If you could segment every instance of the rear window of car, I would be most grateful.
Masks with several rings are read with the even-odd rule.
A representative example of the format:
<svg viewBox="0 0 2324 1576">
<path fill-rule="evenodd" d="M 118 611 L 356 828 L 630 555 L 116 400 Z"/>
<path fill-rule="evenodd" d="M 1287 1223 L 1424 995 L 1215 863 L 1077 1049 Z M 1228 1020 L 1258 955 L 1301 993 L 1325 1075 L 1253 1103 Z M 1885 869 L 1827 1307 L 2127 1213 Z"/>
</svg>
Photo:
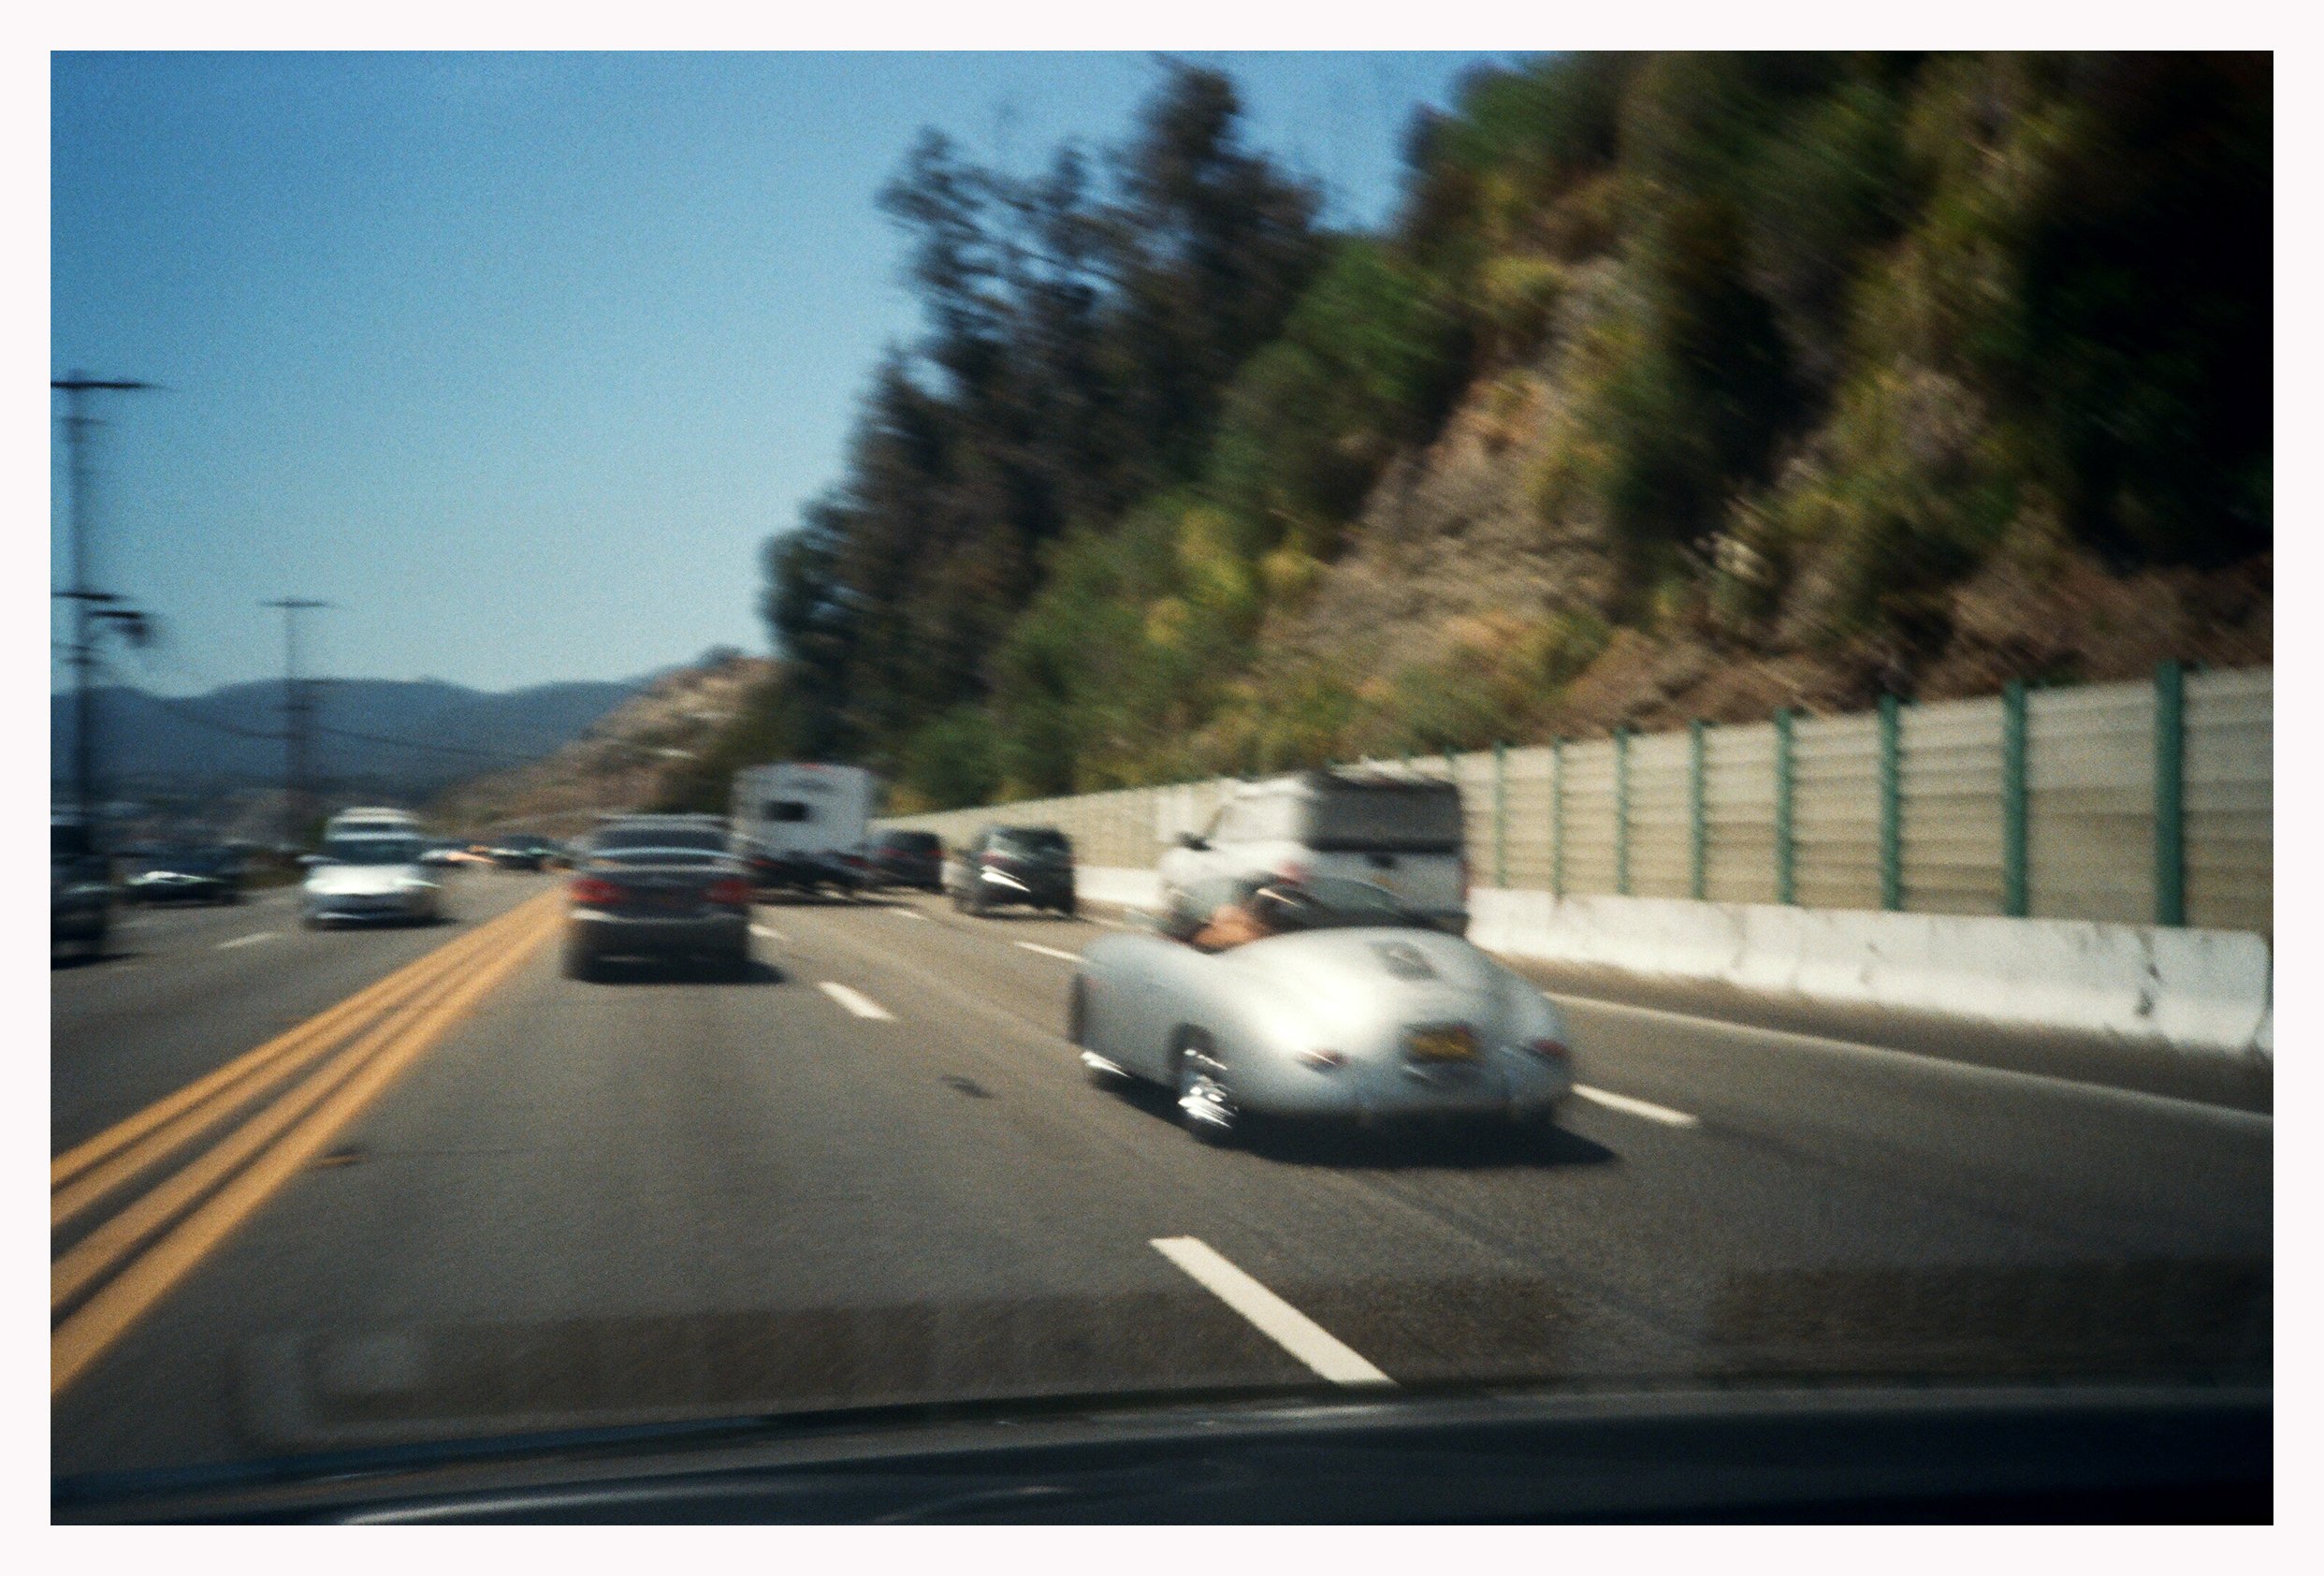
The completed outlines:
<svg viewBox="0 0 2324 1576">
<path fill-rule="evenodd" d="M 1070 854 L 1070 844 L 1064 835 L 1053 828 L 999 828 L 994 834 L 993 846 L 1009 852 L 1030 854 Z"/>
<path fill-rule="evenodd" d="M 884 848 L 898 852 L 920 854 L 936 852 L 940 845 L 935 834 L 922 831 L 898 831 L 883 834 L 880 842 Z"/>
<path fill-rule="evenodd" d="M 1450 784 L 1381 785 L 1337 784 L 1316 790 L 1303 804 L 1297 840 L 1319 852 L 1460 853 L 1464 845 L 1465 829 L 1459 791 Z"/>
<path fill-rule="evenodd" d="M 813 807 L 805 801 L 780 799 L 766 801 L 763 808 L 763 819 L 776 823 L 803 823 L 813 819 Z"/>
<path fill-rule="evenodd" d="M 653 850 L 724 853 L 727 847 L 726 834 L 715 829 L 694 826 L 614 826 L 599 833 L 592 842 L 593 853 L 604 854 Z"/>
<path fill-rule="evenodd" d="M 326 841 L 322 852 L 327 860 L 346 865 L 382 866 L 412 863 L 419 857 L 421 847 L 419 840 L 410 837 L 350 835 L 333 837 Z"/>
</svg>

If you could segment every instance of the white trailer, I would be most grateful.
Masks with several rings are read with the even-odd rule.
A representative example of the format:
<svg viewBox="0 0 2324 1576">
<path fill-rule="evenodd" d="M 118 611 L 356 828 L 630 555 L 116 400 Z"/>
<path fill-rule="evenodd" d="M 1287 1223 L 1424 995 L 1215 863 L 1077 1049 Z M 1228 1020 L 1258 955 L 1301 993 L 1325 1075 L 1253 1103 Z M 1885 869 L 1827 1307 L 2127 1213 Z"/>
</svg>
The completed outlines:
<svg viewBox="0 0 2324 1576">
<path fill-rule="evenodd" d="M 731 821 L 735 853 L 747 861 L 756 885 L 806 891 L 828 887 L 851 891 L 864 884 L 864 853 L 878 780 L 861 767 L 812 763 L 779 763 L 744 768 L 734 779 Z"/>
</svg>

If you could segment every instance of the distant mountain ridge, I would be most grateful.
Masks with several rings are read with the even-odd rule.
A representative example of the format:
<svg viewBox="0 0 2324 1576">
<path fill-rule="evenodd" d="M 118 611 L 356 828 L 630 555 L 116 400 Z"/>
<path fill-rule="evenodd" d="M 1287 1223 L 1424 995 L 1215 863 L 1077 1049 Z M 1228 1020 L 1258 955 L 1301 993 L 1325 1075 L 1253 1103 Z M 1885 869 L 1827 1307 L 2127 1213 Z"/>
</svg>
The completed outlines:
<svg viewBox="0 0 2324 1576">
<path fill-rule="evenodd" d="M 575 680 L 490 693 L 443 680 L 334 679 L 317 684 L 310 762 L 318 787 L 327 794 L 363 792 L 396 797 L 421 797 L 458 781 L 538 758 L 558 750 L 654 679 L 650 675 L 619 681 Z M 277 680 L 228 685 L 197 697 L 163 697 L 128 686 L 108 686 L 96 691 L 96 729 L 106 781 L 114 791 L 217 789 L 280 783 L 283 769 L 283 685 Z M 59 782 L 69 773 L 75 732 L 71 695 L 51 695 L 51 775 Z"/>
</svg>

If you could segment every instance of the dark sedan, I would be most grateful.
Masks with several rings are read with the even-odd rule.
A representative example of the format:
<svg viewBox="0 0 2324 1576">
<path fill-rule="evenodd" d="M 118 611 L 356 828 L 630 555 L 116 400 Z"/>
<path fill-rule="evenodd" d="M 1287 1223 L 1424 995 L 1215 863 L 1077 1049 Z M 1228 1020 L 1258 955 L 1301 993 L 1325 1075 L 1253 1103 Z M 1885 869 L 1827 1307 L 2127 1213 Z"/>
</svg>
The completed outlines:
<svg viewBox="0 0 2324 1576">
<path fill-rule="evenodd" d="M 744 977 L 750 967 L 749 917 L 754 892 L 743 865 L 728 853 L 724 828 L 693 816 L 639 815 L 611 820 L 592 835 L 578 854 L 568 895 L 563 966 L 568 978 L 597 979 L 606 959 L 619 957 L 661 960 L 688 957 L 706 959 L 730 977 Z"/>
<path fill-rule="evenodd" d="M 557 845 L 541 837 L 528 834 L 516 834 L 494 839 L 487 854 L 499 868 L 539 871 L 559 854 Z"/>
<path fill-rule="evenodd" d="M 878 833 L 865 852 L 871 880 L 875 884 L 939 892 L 943 889 L 942 869 L 945 850 L 939 839 L 931 832 L 897 829 Z"/>
<path fill-rule="evenodd" d="M 112 897 L 109 868 L 87 827 L 79 822 L 51 818 L 51 951 L 61 946 L 75 948 L 84 959 L 102 956 L 110 919 Z"/>
<path fill-rule="evenodd" d="M 241 901 L 242 863 L 239 855 L 225 847 L 197 847 L 167 848 L 136 857 L 123 884 L 125 898 L 138 903 L 195 902 L 230 904 Z"/>
</svg>

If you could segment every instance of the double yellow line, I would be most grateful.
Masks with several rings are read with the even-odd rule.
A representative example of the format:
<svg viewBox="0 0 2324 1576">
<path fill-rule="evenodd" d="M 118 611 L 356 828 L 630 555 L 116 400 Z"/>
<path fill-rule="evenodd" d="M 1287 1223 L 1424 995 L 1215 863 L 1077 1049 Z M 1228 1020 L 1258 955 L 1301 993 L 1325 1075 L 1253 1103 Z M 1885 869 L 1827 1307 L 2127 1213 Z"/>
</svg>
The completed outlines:
<svg viewBox="0 0 2324 1576">
<path fill-rule="evenodd" d="M 385 1088 L 557 930 L 562 914 L 557 892 L 543 894 L 421 958 L 58 1157 L 51 1163 L 51 1234 L 112 1200 L 116 1209 L 51 1261 L 51 1396 L 72 1383 L 205 1257 L 353 1122 Z M 164 1165 L 232 1118 L 240 1118 L 208 1146 L 165 1175 Z M 132 1184 L 151 1178 L 146 1190 L 132 1194 Z"/>
</svg>

